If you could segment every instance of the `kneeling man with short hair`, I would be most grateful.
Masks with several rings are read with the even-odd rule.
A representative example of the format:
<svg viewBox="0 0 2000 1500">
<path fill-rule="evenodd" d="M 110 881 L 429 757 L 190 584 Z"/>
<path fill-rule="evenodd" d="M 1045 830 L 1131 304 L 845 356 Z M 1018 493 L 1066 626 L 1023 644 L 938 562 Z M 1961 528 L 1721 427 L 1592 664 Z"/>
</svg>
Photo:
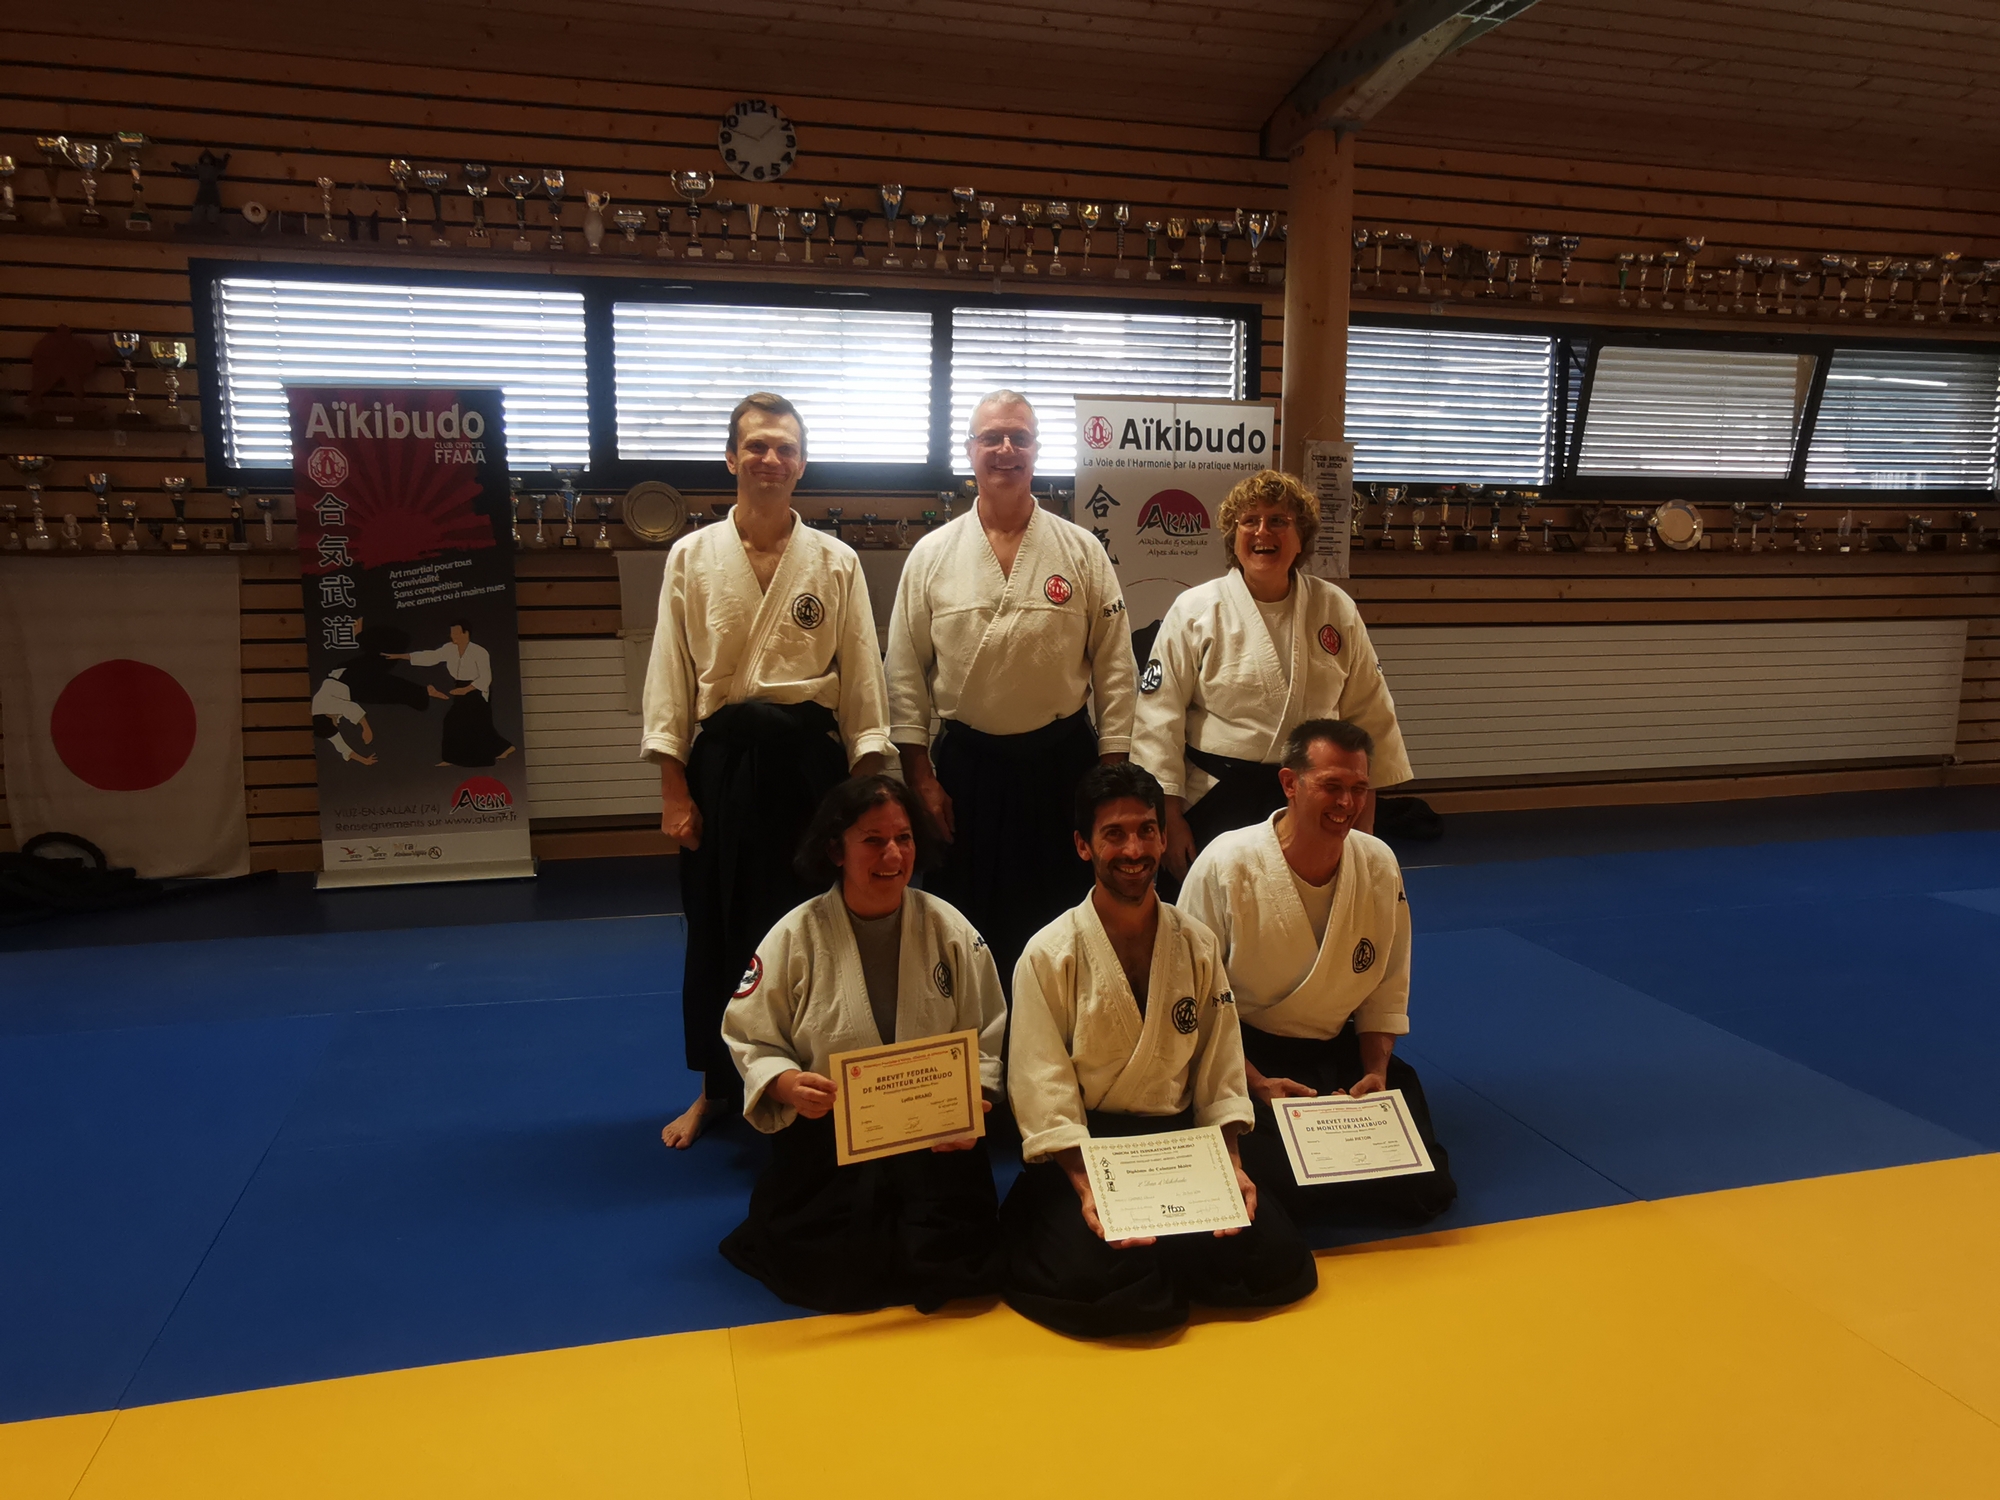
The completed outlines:
<svg viewBox="0 0 2000 1500">
<path fill-rule="evenodd" d="M 1279 775 L 1288 805 L 1269 819 L 1219 836 L 1195 859 L 1181 891 L 1181 904 L 1218 936 L 1238 1001 L 1249 1090 L 1256 1099 L 1257 1129 L 1243 1151 L 1246 1168 L 1267 1197 L 1281 1197 L 1299 1218 L 1391 1215 L 1421 1222 L 1452 1204 L 1457 1193 L 1415 1069 L 1392 1055 L 1396 1036 L 1407 1032 L 1412 929 L 1398 862 L 1387 844 L 1352 827 L 1369 791 L 1370 735 L 1349 721 L 1322 719 L 1301 723 L 1288 738 Z M 1341 1093 L 1358 1096 L 1389 1088 L 1401 1089 L 1435 1167 L 1431 1172 L 1299 1189 L 1276 1129 L 1270 1100 Z"/>
<path fill-rule="evenodd" d="M 803 838 L 798 861 L 800 876 L 833 888 L 791 911 L 765 936 L 725 1012 L 722 1034 L 745 1085 L 745 1119 L 775 1138 L 772 1159 L 753 1189 L 747 1220 L 721 1244 L 722 1254 L 789 1303 L 837 1313 L 911 1303 L 928 1313 L 950 1299 L 998 1293 L 1004 1265 L 989 1155 L 984 1137 L 839 1167 L 831 1112 L 837 1097 L 829 1059 L 840 1052 L 970 1030 L 980 1033 L 980 1075 L 989 1111 L 1000 1087 L 1006 1009 L 995 963 L 984 941 L 955 908 L 909 885 L 912 874 L 934 854 L 938 841 L 917 795 L 891 777 L 852 778 L 829 793 Z"/>
<path fill-rule="evenodd" d="M 1090 896 L 1032 937 L 1016 968 L 1008 1086 L 1027 1165 L 1001 1211 L 1009 1257 L 1007 1301 L 1024 1316 L 1079 1337 L 1139 1333 L 1175 1328 L 1187 1319 L 1190 1302 L 1222 1306 L 1278 1306 L 1305 1296 L 1317 1285 L 1311 1252 L 1280 1204 L 1264 1200 L 1236 1162 L 1251 1227 L 1106 1243 L 1080 1147 L 1089 1139 L 1220 1125 L 1235 1161 L 1238 1136 L 1252 1121 L 1234 1003 L 1213 934 L 1158 898 L 1153 883 L 1164 846 L 1165 797 L 1155 777 L 1134 764 L 1093 768 L 1081 779 L 1076 798 L 1075 845 L 1096 877 Z"/>
</svg>

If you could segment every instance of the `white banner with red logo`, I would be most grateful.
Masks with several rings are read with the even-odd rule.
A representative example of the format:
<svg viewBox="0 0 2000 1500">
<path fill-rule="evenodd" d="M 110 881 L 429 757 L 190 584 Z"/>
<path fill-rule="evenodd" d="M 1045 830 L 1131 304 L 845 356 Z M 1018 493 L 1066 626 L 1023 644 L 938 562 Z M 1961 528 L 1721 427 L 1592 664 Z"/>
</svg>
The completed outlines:
<svg viewBox="0 0 2000 1500">
<path fill-rule="evenodd" d="M 0 563 L 0 715 L 4 715 L 6 788 L 9 820 L 18 843 L 48 831 L 78 835 L 100 847 L 111 863 L 150 877 L 241 875 L 249 871 L 242 743 L 240 589 L 234 557 L 117 557 L 19 558 Z"/>
<path fill-rule="evenodd" d="M 510 497 L 498 389 L 361 386 L 289 388 L 297 515 L 323 860 L 321 886 L 532 876 Z"/>
<path fill-rule="evenodd" d="M 1261 403 L 1077 396 L 1078 434 L 1075 519 L 1104 542 L 1120 577 L 1135 633 L 1156 623 L 1177 596 L 1188 587 L 1220 576 L 1227 568 L 1219 528 L 1220 504 L 1242 477 L 1275 466 L 1273 411 Z"/>
</svg>

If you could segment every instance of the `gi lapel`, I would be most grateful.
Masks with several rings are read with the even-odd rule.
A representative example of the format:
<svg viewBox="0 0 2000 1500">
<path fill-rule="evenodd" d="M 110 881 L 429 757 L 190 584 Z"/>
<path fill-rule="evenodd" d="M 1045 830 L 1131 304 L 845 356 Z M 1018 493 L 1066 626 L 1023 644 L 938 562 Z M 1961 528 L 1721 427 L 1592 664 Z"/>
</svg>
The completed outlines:
<svg viewBox="0 0 2000 1500">
<path fill-rule="evenodd" d="M 1253 663 L 1248 666 L 1250 694 L 1258 694 L 1258 684 L 1271 684 L 1283 680 L 1283 665 L 1254 596 L 1250 594 L 1240 569 L 1231 568 L 1225 575 L 1223 589 L 1229 612 L 1235 616 L 1236 633 L 1250 640 Z M 1302 639 L 1303 597 L 1293 598 L 1289 683 L 1275 732 L 1258 757 L 1268 764 L 1276 761 L 1293 724 L 1301 717 Z M 1293 585 L 1295 595 L 1302 595 L 1302 584 L 1295 578 Z"/>
<path fill-rule="evenodd" d="M 987 681 L 980 669 L 990 650 L 1005 658 L 1005 643 L 1019 617 L 1026 580 L 1033 574 L 1041 529 L 1039 505 L 1032 513 L 1010 572 L 1002 573 L 975 506 L 966 519 L 971 535 L 965 546 L 972 554 L 975 567 L 989 567 L 1002 578 L 1002 587 L 992 615 L 963 674 L 961 697 L 975 691 L 975 685 Z"/>
<path fill-rule="evenodd" d="M 1113 1113 L 1140 1113 L 1158 1073 L 1178 1071 L 1168 1053 L 1175 1035 L 1172 1012 L 1187 988 L 1177 911 L 1162 902 L 1148 977 L 1148 1001 L 1142 1022 L 1136 1000 L 1093 905 L 1088 918 L 1094 943 L 1093 964 L 1099 951 L 1108 967 L 1109 980 L 1124 1003 L 1118 1010 L 1126 1021 L 1131 1043 L 1125 1065 L 1097 1108 Z"/>
<path fill-rule="evenodd" d="M 835 1015 L 814 1018 L 813 1025 L 829 1037 L 828 1053 L 890 1042 L 895 1038 L 880 1038 L 875 1024 L 857 944 L 841 890 L 837 886 L 814 902 L 814 920 L 819 924 L 822 950 L 832 957 L 836 973 L 830 1003 Z M 795 1020 L 795 1028 L 806 1021 L 803 1015 Z M 823 987 L 815 984 L 813 988 L 816 993 Z M 906 924 L 903 941 L 908 942 Z M 906 891 L 905 920 L 908 916 Z"/>
<path fill-rule="evenodd" d="M 1259 875 L 1265 911 L 1277 917 L 1278 931 L 1271 946 L 1279 953 L 1314 952 L 1314 960 L 1304 979 L 1288 994 L 1259 1011 L 1259 1020 L 1279 1021 L 1293 1000 L 1339 984 L 1340 970 L 1332 966 L 1342 960 L 1334 951 L 1342 933 L 1346 931 L 1357 882 L 1347 877 L 1347 859 L 1336 869 L 1334 894 L 1326 930 L 1326 939 L 1316 945 L 1305 911 L 1279 844 L 1274 819 L 1267 822 L 1259 847 Z"/>
<path fill-rule="evenodd" d="M 771 635 L 793 604 L 793 587 L 810 544 L 802 536 L 807 524 L 794 513 L 792 529 L 768 588 L 764 589 L 727 694 L 729 702 L 742 702 L 753 696 L 758 667 Z M 758 584 L 740 536 L 736 531 L 732 513 L 722 521 L 734 546 L 722 548 L 730 586 L 745 591 L 747 597 L 757 597 Z"/>
</svg>

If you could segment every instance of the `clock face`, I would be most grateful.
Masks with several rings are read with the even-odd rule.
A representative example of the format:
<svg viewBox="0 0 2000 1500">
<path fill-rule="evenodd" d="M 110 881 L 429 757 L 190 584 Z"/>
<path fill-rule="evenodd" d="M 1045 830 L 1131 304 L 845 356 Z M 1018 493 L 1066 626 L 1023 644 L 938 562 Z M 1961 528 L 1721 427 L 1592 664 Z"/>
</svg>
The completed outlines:
<svg viewBox="0 0 2000 1500">
<path fill-rule="evenodd" d="M 726 164 L 740 177 L 754 182 L 776 181 L 790 169 L 796 159 L 797 135 L 790 121 L 773 106 L 762 100 L 745 100 L 735 105 L 721 120 L 718 130 L 718 148 Z"/>
</svg>

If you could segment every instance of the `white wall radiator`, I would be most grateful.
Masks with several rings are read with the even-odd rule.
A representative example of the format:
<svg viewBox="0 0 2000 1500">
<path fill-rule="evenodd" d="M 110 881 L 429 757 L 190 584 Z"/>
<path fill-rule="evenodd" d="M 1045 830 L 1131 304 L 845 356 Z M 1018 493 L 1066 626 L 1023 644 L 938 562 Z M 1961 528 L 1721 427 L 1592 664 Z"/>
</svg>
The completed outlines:
<svg viewBox="0 0 2000 1500">
<path fill-rule="evenodd" d="M 640 716 L 629 708 L 623 643 L 617 639 L 527 639 L 521 643 L 526 758 L 531 819 L 648 815 L 657 818 L 659 810 L 659 773 L 656 765 L 639 759 Z"/>
<path fill-rule="evenodd" d="M 1944 757 L 1955 749 L 1966 621 L 1917 620 L 1548 627 L 1384 627 L 1371 632 L 1392 690 L 1416 775 L 1423 781 L 1781 763 Z"/>
</svg>

